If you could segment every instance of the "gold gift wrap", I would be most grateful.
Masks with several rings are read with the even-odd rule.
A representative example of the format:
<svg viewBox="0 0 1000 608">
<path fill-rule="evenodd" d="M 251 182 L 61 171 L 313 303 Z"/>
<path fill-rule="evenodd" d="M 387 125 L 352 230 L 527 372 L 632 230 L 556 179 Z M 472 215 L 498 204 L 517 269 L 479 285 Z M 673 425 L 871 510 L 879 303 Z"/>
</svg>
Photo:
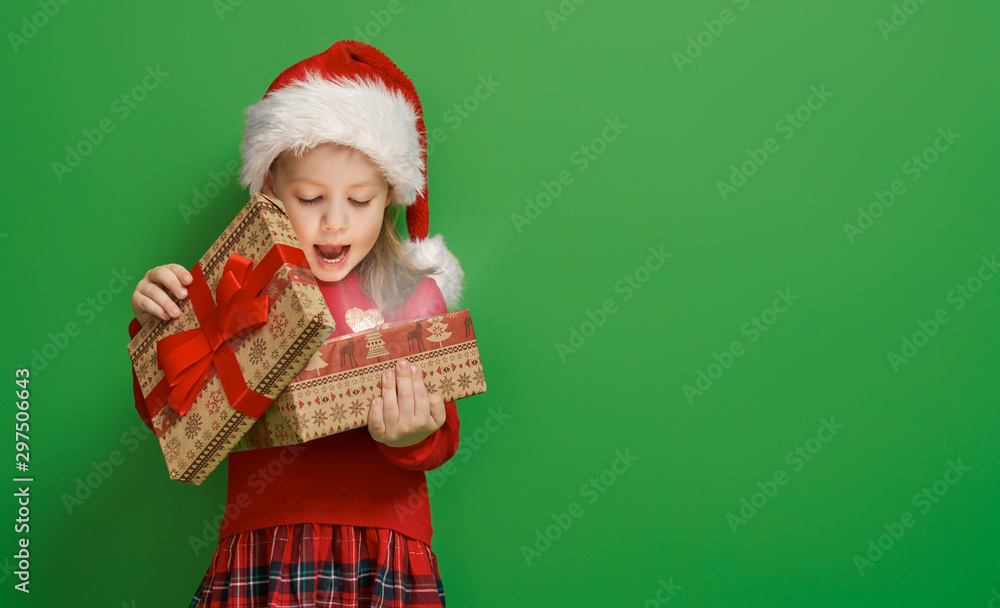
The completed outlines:
<svg viewBox="0 0 1000 608">
<path fill-rule="evenodd" d="M 371 401 L 381 394 L 381 378 L 384 371 L 393 369 L 398 360 L 404 358 L 421 369 L 428 393 L 437 393 L 447 402 L 485 392 L 486 386 L 483 368 L 469 311 L 463 310 L 409 321 L 384 324 L 373 330 L 328 339 L 299 373 L 231 451 L 236 451 L 296 444 L 367 425 Z"/>
<path fill-rule="evenodd" d="M 153 317 L 128 344 L 128 350 L 172 479 L 199 485 L 255 423 L 262 410 L 281 393 L 335 329 L 335 325 L 281 201 L 258 193 L 249 201 L 192 270 L 196 283 L 188 287 L 189 297 L 176 302 L 182 314 L 169 322 Z M 166 345 L 180 339 L 207 346 L 211 351 L 188 367 L 207 366 L 207 376 L 185 368 L 193 388 L 187 392 L 187 410 L 164 371 L 190 364 L 174 365 Z M 250 314 L 247 301 L 256 297 L 257 313 Z M 229 337 L 220 328 L 245 327 Z M 260 315 L 266 310 L 266 323 Z"/>
</svg>

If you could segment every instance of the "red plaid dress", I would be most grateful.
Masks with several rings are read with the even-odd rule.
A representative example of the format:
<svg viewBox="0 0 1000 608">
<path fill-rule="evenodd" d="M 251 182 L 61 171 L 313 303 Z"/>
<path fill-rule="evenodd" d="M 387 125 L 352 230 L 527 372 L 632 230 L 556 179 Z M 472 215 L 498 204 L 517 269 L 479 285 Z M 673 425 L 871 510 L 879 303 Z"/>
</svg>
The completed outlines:
<svg viewBox="0 0 1000 608">
<path fill-rule="evenodd" d="M 349 607 L 379 608 L 412 607 L 445 607 L 445 597 L 436 557 L 426 544 L 389 529 L 325 524 L 296 524 L 242 532 L 222 539 L 209 568 L 189 607 L 264 608 L 302 608 Z"/>
</svg>

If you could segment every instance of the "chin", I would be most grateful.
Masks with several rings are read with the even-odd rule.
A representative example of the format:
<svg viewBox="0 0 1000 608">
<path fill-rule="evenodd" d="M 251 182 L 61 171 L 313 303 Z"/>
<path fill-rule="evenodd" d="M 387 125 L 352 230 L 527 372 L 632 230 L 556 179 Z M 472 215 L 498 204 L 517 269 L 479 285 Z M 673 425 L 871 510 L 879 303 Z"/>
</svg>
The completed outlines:
<svg viewBox="0 0 1000 608">
<path fill-rule="evenodd" d="M 339 270 L 321 269 L 317 271 L 314 267 L 313 272 L 317 279 L 326 282 L 334 282 L 342 280 L 349 274 L 353 267 L 347 267 Z"/>
<path fill-rule="evenodd" d="M 340 272 L 322 271 L 316 272 L 314 269 L 314 274 L 319 281 L 328 282 L 336 282 L 342 280 L 349 273 L 345 272 Z"/>
</svg>

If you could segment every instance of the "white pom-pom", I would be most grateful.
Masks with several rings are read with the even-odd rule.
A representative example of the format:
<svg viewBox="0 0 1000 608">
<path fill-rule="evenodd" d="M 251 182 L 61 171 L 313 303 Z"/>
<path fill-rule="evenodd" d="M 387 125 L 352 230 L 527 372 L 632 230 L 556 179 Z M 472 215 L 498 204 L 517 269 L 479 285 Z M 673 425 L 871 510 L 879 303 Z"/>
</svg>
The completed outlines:
<svg viewBox="0 0 1000 608">
<path fill-rule="evenodd" d="M 415 262 L 424 265 L 435 265 L 439 268 L 438 272 L 429 275 L 434 279 L 442 293 L 449 310 L 457 307 L 461 293 L 464 274 L 456 257 L 447 249 L 442 236 L 438 235 L 417 241 L 409 239 L 405 241 L 405 248 Z"/>
</svg>

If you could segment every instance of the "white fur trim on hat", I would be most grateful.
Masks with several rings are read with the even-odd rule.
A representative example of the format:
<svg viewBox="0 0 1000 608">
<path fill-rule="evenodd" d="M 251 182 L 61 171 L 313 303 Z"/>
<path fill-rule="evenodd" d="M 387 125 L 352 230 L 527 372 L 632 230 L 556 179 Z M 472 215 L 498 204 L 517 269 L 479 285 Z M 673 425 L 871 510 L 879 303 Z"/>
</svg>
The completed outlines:
<svg viewBox="0 0 1000 608">
<path fill-rule="evenodd" d="M 298 155 L 322 143 L 333 142 L 355 148 L 368 155 L 382 170 L 387 180 L 395 186 L 397 203 L 411 205 L 425 188 L 424 168 L 415 110 L 401 93 L 390 89 L 382 82 L 365 79 L 351 80 L 340 78 L 332 80 L 311 73 L 305 81 L 299 80 L 272 92 L 246 110 L 248 118 L 242 145 L 243 163 L 240 182 L 253 193 L 260 191 L 271 164 L 282 151 L 289 150 Z"/>
<path fill-rule="evenodd" d="M 439 272 L 429 275 L 434 279 L 442 293 L 449 309 L 455 308 L 460 299 L 464 274 L 457 259 L 446 247 L 442 235 L 438 235 L 417 241 L 409 239 L 404 243 L 406 250 L 417 263 L 432 264 L 439 267 Z"/>
</svg>

